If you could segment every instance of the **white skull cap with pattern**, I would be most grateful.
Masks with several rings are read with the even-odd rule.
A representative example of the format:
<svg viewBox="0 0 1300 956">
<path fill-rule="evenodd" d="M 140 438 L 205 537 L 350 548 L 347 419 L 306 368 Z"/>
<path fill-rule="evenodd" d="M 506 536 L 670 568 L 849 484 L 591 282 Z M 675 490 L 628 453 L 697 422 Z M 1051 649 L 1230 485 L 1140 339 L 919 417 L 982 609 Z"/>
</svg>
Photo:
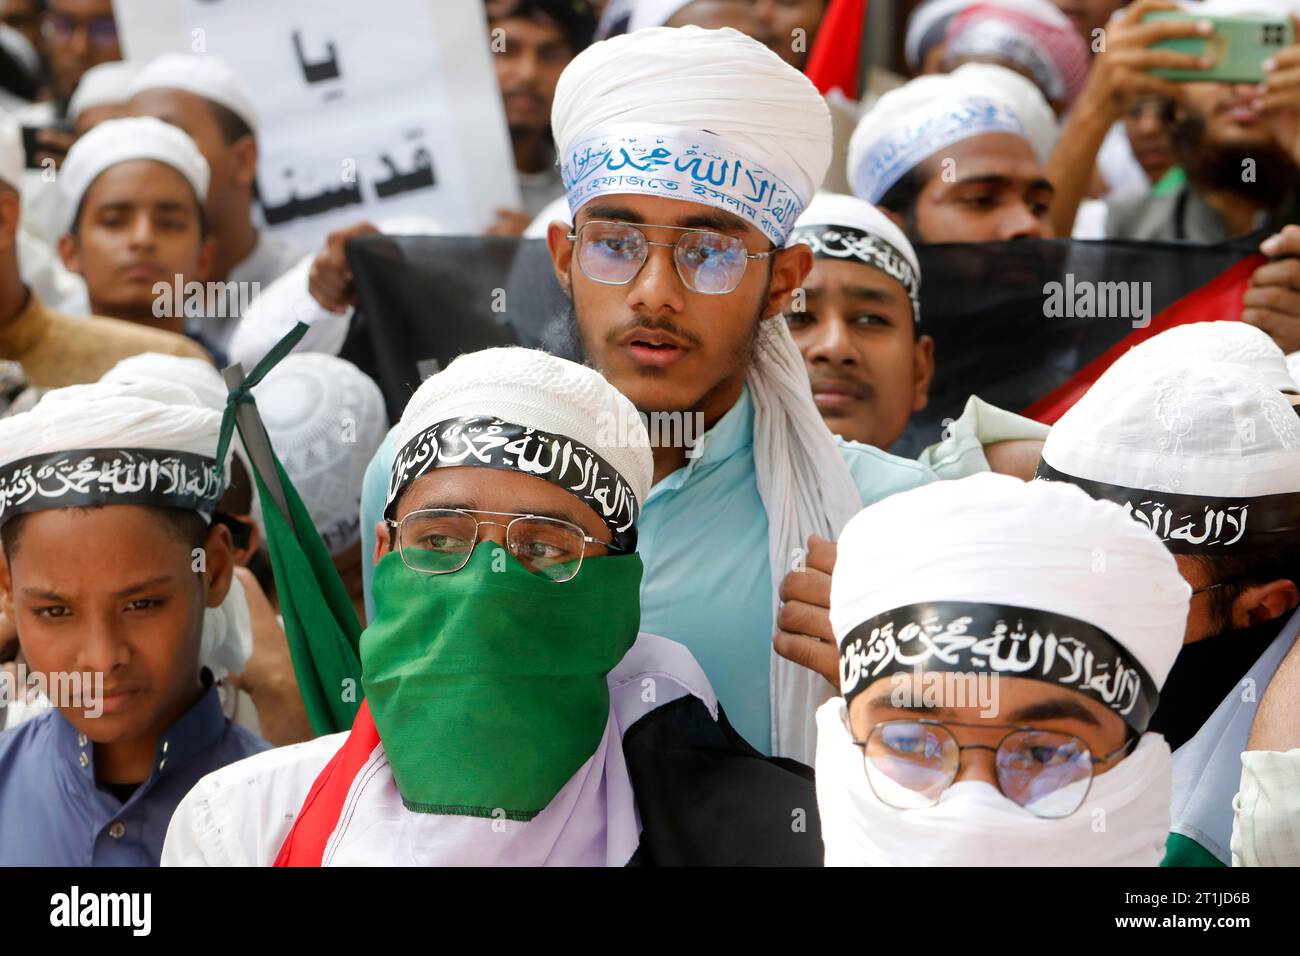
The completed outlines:
<svg viewBox="0 0 1300 956">
<path fill-rule="evenodd" d="M 811 80 L 761 43 L 731 28 L 712 30 L 691 26 L 677 28 L 653 27 L 594 43 L 572 60 L 559 78 L 553 102 L 551 124 L 572 215 L 597 196 L 630 193 L 673 198 L 715 206 L 752 224 L 778 247 L 823 180 L 832 153 L 832 125 L 829 109 Z"/>
<path fill-rule="evenodd" d="M 1155 356 L 1166 358 L 1224 362 L 1252 369 L 1273 388 L 1285 393 L 1300 393 L 1288 365 L 1285 353 L 1266 332 L 1245 322 L 1230 320 L 1216 320 L 1188 323 L 1172 327 L 1136 345 L 1112 364 L 1142 360 Z"/>
<path fill-rule="evenodd" d="M 838 556 L 831 582 L 830 623 L 839 643 L 859 624 L 887 611 L 918 604 L 949 601 L 1025 607 L 1075 618 L 1101 629 L 1133 655 L 1160 688 L 1182 646 L 1190 591 L 1172 556 L 1159 539 L 1112 502 L 1092 499 L 1078 487 L 1058 482 L 1024 482 L 1007 475 L 983 473 L 961 479 L 937 482 L 890 496 L 862 510 L 845 527 L 838 541 Z"/>
<path fill-rule="evenodd" d="M 389 430 L 383 393 L 371 378 L 347 360 L 319 353 L 291 353 L 269 372 L 253 393 L 274 451 L 304 503 L 329 551 L 337 555 L 354 545 L 360 539 L 360 496 L 365 469 Z"/>
<path fill-rule="evenodd" d="M 1043 463 L 1070 477 L 1130 488 L 1183 495 L 1244 498 L 1300 492 L 1300 419 L 1279 391 L 1253 370 L 1238 365 L 1153 355 L 1149 359 L 1115 363 L 1051 429 L 1042 452 Z"/>
<path fill-rule="evenodd" d="M 428 378 L 412 395 L 394 432 L 394 446 L 398 451 L 427 428 L 438 423 L 462 417 L 494 416 L 507 422 L 571 439 L 595 451 L 627 484 L 642 507 L 652 483 L 653 461 L 648 436 L 635 405 L 595 370 L 535 349 L 511 347 L 488 349 L 459 356 L 442 371 Z"/>
<path fill-rule="evenodd" d="M 876 204 L 905 174 L 948 145 L 983 134 L 995 132 L 1011 133 L 1026 140 L 1041 163 L 1046 161 L 1058 134 L 1055 116 L 1043 95 L 1032 81 L 1005 67 L 983 63 L 965 63 L 948 74 L 924 75 L 884 94 L 861 118 L 850 139 L 846 171 L 854 194 Z"/>
</svg>

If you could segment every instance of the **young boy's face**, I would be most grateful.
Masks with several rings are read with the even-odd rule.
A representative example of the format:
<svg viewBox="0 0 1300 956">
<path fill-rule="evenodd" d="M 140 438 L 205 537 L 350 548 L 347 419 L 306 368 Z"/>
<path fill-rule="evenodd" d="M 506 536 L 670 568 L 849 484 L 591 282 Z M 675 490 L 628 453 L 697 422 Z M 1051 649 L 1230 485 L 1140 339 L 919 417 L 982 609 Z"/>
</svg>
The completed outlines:
<svg viewBox="0 0 1300 956">
<path fill-rule="evenodd" d="M 108 744 L 162 731 L 192 705 L 201 686 L 198 657 L 204 610 L 219 605 L 229 588 L 232 564 L 229 530 L 213 525 L 199 549 L 156 509 L 132 504 L 38 511 L 23 517 L 17 540 L 0 566 L 0 605 L 15 625 L 30 672 L 46 675 L 46 686 L 56 693 L 64 674 L 102 675 L 103 699 L 97 702 L 65 698 L 53 701 L 66 719 L 95 743 Z"/>
</svg>

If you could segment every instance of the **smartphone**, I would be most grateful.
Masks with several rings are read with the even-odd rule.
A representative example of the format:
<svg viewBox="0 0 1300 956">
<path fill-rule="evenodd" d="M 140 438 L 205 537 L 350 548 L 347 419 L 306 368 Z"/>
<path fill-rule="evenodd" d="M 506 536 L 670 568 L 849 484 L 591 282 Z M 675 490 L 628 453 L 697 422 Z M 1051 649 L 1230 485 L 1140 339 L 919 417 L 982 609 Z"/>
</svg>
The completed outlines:
<svg viewBox="0 0 1300 956">
<path fill-rule="evenodd" d="M 1265 78 L 1262 63 L 1295 42 L 1293 22 L 1289 19 L 1260 15 L 1248 15 L 1229 17 L 1205 17 L 1190 13 L 1157 11 L 1144 16 L 1143 21 L 1163 20 L 1208 21 L 1215 27 L 1212 35 L 1163 40 L 1150 45 L 1152 49 L 1166 49 L 1199 56 L 1208 54 L 1214 58 L 1214 65 L 1206 69 L 1177 70 L 1173 69 L 1151 69 L 1152 75 L 1178 82 L 1194 81 L 1232 83 L 1262 83 Z"/>
</svg>

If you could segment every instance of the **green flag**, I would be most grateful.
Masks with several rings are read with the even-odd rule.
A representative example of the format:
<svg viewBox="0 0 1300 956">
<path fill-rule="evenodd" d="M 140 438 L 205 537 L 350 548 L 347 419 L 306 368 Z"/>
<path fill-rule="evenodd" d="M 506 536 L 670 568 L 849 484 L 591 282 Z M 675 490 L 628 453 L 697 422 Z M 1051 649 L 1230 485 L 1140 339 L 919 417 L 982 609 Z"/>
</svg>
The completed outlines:
<svg viewBox="0 0 1300 956">
<path fill-rule="evenodd" d="M 359 645 L 361 626 L 349 596 L 304 504 L 286 475 L 271 446 L 257 410 L 252 390 L 303 336 L 309 327 L 300 322 L 245 376 L 239 364 L 223 370 L 229 391 L 218 450 L 218 464 L 223 463 L 234 429 L 238 429 L 248 455 L 263 514 L 263 520 L 283 623 L 306 713 L 316 734 L 323 735 L 350 729 L 362 699 Z"/>
</svg>

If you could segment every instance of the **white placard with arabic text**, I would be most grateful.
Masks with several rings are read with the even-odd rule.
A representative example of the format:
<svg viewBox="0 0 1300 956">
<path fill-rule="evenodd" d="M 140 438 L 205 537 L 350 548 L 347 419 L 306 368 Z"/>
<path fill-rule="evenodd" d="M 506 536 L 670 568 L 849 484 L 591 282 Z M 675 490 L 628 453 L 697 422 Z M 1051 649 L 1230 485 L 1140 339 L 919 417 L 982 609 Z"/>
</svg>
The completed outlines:
<svg viewBox="0 0 1300 956">
<path fill-rule="evenodd" d="M 357 221 L 412 215 L 431 217 L 448 233 L 480 233 L 492 220 L 495 207 L 521 207 L 504 112 L 490 57 L 486 19 L 480 2 L 431 0 L 115 0 L 115 11 L 126 57 L 144 62 L 163 52 L 214 53 L 226 60 L 245 77 L 259 114 L 259 192 L 265 225 L 308 249 L 319 246 L 328 232 Z"/>
</svg>

